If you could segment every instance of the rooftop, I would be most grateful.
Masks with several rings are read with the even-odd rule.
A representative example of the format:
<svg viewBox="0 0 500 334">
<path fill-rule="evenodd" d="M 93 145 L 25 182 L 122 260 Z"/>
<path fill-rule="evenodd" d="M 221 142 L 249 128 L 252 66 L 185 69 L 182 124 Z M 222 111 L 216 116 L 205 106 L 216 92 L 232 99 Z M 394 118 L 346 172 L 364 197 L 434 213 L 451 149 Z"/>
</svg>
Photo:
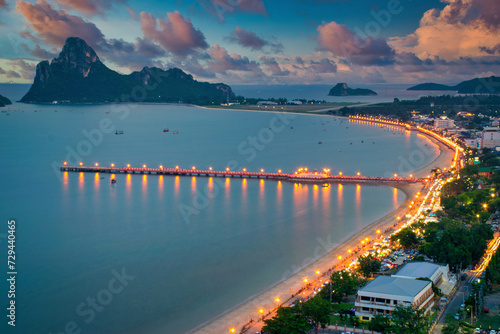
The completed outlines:
<svg viewBox="0 0 500 334">
<path fill-rule="evenodd" d="M 420 293 L 426 287 L 432 283 L 428 281 L 417 280 L 409 278 L 393 277 L 383 276 L 379 276 L 367 285 L 358 292 L 367 292 L 378 293 L 388 295 L 396 295 L 401 296 L 414 297 Z"/>
<path fill-rule="evenodd" d="M 394 276 L 400 276 L 418 278 L 422 277 L 426 277 L 430 279 L 435 272 L 440 269 L 440 265 L 435 264 L 426 262 L 411 262 L 404 265 Z"/>
</svg>

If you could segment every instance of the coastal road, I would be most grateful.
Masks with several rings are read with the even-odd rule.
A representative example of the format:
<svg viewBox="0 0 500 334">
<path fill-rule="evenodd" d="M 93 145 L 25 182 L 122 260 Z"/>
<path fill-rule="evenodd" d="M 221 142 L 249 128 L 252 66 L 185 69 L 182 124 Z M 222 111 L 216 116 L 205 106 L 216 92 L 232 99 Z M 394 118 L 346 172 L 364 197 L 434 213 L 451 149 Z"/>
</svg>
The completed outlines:
<svg viewBox="0 0 500 334">
<path fill-rule="evenodd" d="M 375 104 L 381 103 L 379 102 L 370 102 L 368 103 L 356 104 L 352 105 L 344 106 L 333 107 L 321 109 L 311 110 L 306 112 L 316 113 L 319 112 L 326 112 L 332 110 L 338 110 L 345 107 L 360 107 Z"/>
</svg>

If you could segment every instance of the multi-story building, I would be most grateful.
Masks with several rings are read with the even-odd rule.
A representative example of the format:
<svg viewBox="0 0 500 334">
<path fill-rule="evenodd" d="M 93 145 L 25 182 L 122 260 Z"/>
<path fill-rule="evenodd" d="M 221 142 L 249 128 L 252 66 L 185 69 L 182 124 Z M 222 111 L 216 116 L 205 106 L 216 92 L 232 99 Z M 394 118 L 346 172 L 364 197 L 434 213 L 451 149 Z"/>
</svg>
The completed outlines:
<svg viewBox="0 0 500 334">
<path fill-rule="evenodd" d="M 447 116 L 442 116 L 442 117 L 435 119 L 434 120 L 434 129 L 442 128 L 447 129 L 449 129 L 454 128 L 455 124 L 454 125 L 454 120 L 452 120 L 446 117 Z"/>
<path fill-rule="evenodd" d="M 366 320 L 378 314 L 386 316 L 390 316 L 396 305 L 411 306 L 418 309 L 424 309 L 426 313 L 434 306 L 432 283 L 429 281 L 419 280 L 411 278 L 380 276 L 358 291 L 355 303 L 356 315 Z"/>
<path fill-rule="evenodd" d="M 495 148 L 500 146 L 500 129 L 497 127 L 487 127 L 483 129 L 482 133 L 481 148 L 490 148 L 495 149 Z"/>
</svg>

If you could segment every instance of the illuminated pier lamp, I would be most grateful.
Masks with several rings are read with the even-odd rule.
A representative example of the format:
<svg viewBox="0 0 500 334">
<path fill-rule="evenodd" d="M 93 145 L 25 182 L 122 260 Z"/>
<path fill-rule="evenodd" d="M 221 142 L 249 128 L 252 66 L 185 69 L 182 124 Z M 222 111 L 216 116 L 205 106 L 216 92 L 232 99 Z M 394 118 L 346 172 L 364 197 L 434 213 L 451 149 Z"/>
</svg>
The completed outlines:
<svg viewBox="0 0 500 334">
<path fill-rule="evenodd" d="M 110 164 L 111 167 L 115 167 L 115 164 L 113 163 Z"/>
<path fill-rule="evenodd" d="M 212 171 L 214 169 L 211 167 L 209 167 L 209 170 Z"/>
<path fill-rule="evenodd" d="M 130 168 L 131 165 L 129 164 L 127 164 L 127 168 Z"/>
<path fill-rule="evenodd" d="M 342 172 L 339 172 L 339 175 L 342 176 Z"/>
<path fill-rule="evenodd" d="M 67 163 L 66 160 L 65 162 L 64 160 L 63 165 L 65 165 L 66 167 Z"/>
<path fill-rule="evenodd" d="M 278 173 L 280 173 L 281 175 L 282 171 L 281 168 L 280 170 L 279 168 Z"/>
<path fill-rule="evenodd" d="M 264 171 L 264 169 L 261 169 L 260 172 L 263 173 Z"/>
<path fill-rule="evenodd" d="M 195 170 L 195 166 L 192 166 L 192 170 Z"/>
<path fill-rule="evenodd" d="M 226 171 L 229 171 L 230 170 L 228 166 L 226 169 Z"/>
<path fill-rule="evenodd" d="M 175 166 L 175 169 L 179 169 L 179 166 Z"/>
<path fill-rule="evenodd" d="M 248 170 L 245 168 L 243 168 L 243 172 L 246 172 Z"/>
<path fill-rule="evenodd" d="M 95 165 L 96 167 L 100 165 L 96 162 Z"/>
<path fill-rule="evenodd" d="M 79 165 L 82 166 L 83 164 L 83 162 L 80 162 Z"/>
<path fill-rule="evenodd" d="M 394 176 L 395 177 L 399 176 L 395 173 Z"/>
<path fill-rule="evenodd" d="M 144 168 L 148 167 L 144 164 L 143 167 Z"/>
<path fill-rule="evenodd" d="M 357 172 L 357 176 L 360 176 L 360 172 Z"/>
<path fill-rule="evenodd" d="M 160 164 L 159 169 L 163 169 L 163 165 L 161 165 Z"/>
</svg>

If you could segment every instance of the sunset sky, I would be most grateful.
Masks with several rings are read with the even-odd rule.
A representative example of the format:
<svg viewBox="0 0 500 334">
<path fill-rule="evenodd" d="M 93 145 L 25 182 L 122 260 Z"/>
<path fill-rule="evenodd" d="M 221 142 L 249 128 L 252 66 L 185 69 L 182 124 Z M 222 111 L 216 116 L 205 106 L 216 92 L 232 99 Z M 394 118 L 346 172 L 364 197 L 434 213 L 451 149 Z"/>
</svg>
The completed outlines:
<svg viewBox="0 0 500 334">
<path fill-rule="evenodd" d="M 333 84 L 337 82 L 360 83 L 416 83 L 427 82 L 454 83 L 480 76 L 500 75 L 500 0 L 494 0 L 203 0 L 143 1 L 135 0 L 54 0 L 18 1 L 0 0 L 0 82 L 32 83 L 36 64 L 40 61 L 56 57 L 68 36 L 82 37 L 97 53 L 102 61 L 109 67 L 123 73 L 139 70 L 144 66 L 155 66 L 163 68 L 179 67 L 199 80 L 232 84 Z"/>
</svg>

